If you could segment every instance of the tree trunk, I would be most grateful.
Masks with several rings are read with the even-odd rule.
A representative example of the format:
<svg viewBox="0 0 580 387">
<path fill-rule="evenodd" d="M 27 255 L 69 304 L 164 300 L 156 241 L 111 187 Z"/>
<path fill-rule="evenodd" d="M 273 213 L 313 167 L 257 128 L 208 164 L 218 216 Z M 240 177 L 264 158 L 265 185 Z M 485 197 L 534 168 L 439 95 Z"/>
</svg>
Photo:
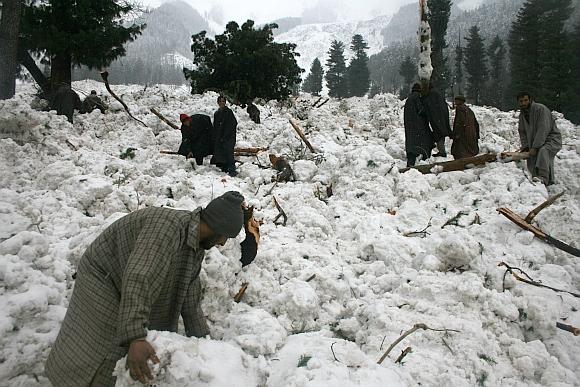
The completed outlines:
<svg viewBox="0 0 580 387">
<path fill-rule="evenodd" d="M 50 98 L 51 94 L 51 90 L 49 81 L 44 75 L 42 71 L 39 69 L 34 60 L 26 50 L 21 46 L 20 46 L 18 50 L 20 63 L 26 68 L 42 90 L 44 94 L 44 98 Z"/>
<path fill-rule="evenodd" d="M 71 58 L 70 54 L 57 54 L 51 58 L 51 77 L 50 81 L 52 90 L 57 90 L 59 86 L 65 85 L 70 87 L 71 83 Z"/>
<path fill-rule="evenodd" d="M 8 99 L 13 97 L 15 93 L 15 81 L 17 73 L 18 57 L 18 40 L 20 23 L 21 9 L 21 0 L 4 0 L 2 4 L 0 24 L 0 59 L 0 99 Z"/>
</svg>

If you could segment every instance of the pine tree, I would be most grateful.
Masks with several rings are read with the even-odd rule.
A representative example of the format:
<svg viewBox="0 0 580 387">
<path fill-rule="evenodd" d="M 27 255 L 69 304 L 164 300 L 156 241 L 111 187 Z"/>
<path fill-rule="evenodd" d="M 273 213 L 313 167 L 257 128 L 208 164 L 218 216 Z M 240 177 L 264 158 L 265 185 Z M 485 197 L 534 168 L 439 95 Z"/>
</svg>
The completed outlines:
<svg viewBox="0 0 580 387">
<path fill-rule="evenodd" d="M 431 59 L 433 70 L 430 83 L 444 94 L 450 83 L 450 72 L 447 63 L 447 58 L 444 51 L 447 47 L 446 38 L 447 28 L 451 12 L 451 0 L 428 0 L 428 8 L 427 19 L 431 28 Z"/>
<path fill-rule="evenodd" d="M 480 104 L 487 74 L 487 60 L 485 52 L 483 39 L 481 38 L 478 26 L 474 26 L 469 29 L 469 36 L 465 38 L 468 42 L 465 51 L 465 68 L 467 75 L 467 96 L 473 100 L 476 104 Z"/>
<path fill-rule="evenodd" d="M 49 58 L 51 63 L 51 90 L 55 90 L 57 85 L 65 84 L 70 86 L 71 80 L 71 66 L 76 65 L 84 65 L 90 68 L 97 68 L 105 66 L 118 57 L 124 55 L 125 51 L 124 44 L 135 39 L 145 26 L 134 24 L 128 27 L 124 26 L 122 17 L 134 9 L 128 3 L 117 0 L 54 0 L 42 1 L 34 0 L 25 3 L 21 23 L 21 41 L 24 49 L 43 54 Z"/>
<path fill-rule="evenodd" d="M 366 51 L 369 47 L 360 34 L 355 34 L 352 39 L 350 49 L 354 52 L 354 56 L 351 61 L 347 70 L 348 88 L 348 96 L 364 96 L 370 88 L 370 73 L 368 67 L 368 63 L 369 59 Z"/>
<path fill-rule="evenodd" d="M 283 100 L 288 97 L 300 82 L 300 75 L 303 70 L 298 67 L 295 57 L 299 55 L 294 51 L 297 45 L 288 43 L 275 43 L 273 37 L 273 29 L 277 28 L 277 24 L 267 24 L 255 30 L 253 20 L 247 20 L 241 27 L 235 22 L 229 22 L 223 34 L 216 35 L 214 40 L 206 37 L 206 30 L 192 36 L 193 42 L 191 47 L 194 55 L 195 70 L 184 69 L 184 74 L 191 84 L 193 94 L 202 93 L 208 89 L 216 89 L 229 96 L 235 103 L 246 104 L 256 98 Z"/>
<path fill-rule="evenodd" d="M 399 69 L 399 74 L 403 77 L 404 81 L 403 85 L 400 90 L 399 95 L 400 100 L 405 99 L 409 96 L 412 82 L 416 78 L 417 74 L 417 65 L 413 61 L 409 55 L 403 61 Z"/>
<path fill-rule="evenodd" d="M 331 42 L 331 47 L 328 52 L 329 57 L 326 62 L 327 70 L 325 77 L 326 83 L 329 90 L 329 94 L 331 97 L 340 98 L 347 97 L 348 93 L 348 87 L 346 75 L 346 69 L 344 53 L 344 43 L 335 40 Z"/>
<path fill-rule="evenodd" d="M 527 0 L 518 13 L 516 20 L 513 22 L 509 37 L 511 73 L 512 80 L 511 90 L 514 94 L 525 89 L 550 108 L 560 110 L 563 102 L 562 97 L 567 94 L 569 83 L 567 48 L 566 35 L 564 31 L 564 23 L 571 13 L 571 0 Z"/>
<path fill-rule="evenodd" d="M 18 63 L 18 38 L 20 25 L 21 5 L 21 0 L 14 0 L 10 1 L 5 1 L 1 3 L 0 36 L 0 70 L 0 99 L 8 99 L 13 97 L 15 93 L 15 81 L 17 73 Z"/>
<path fill-rule="evenodd" d="M 505 85 L 506 83 L 505 59 L 506 51 L 503 43 L 497 34 L 487 49 L 487 55 L 489 59 L 489 81 L 487 85 L 486 99 L 486 103 L 499 108 L 503 107 Z"/>
<path fill-rule="evenodd" d="M 318 58 L 315 58 L 312 63 L 310 70 L 310 72 L 304 81 L 302 86 L 302 90 L 317 96 L 319 95 L 322 89 L 323 69 L 320 62 Z"/>
<path fill-rule="evenodd" d="M 463 95 L 463 66 L 464 50 L 461 44 L 461 35 L 459 35 L 459 41 L 455 49 L 455 66 L 454 83 L 456 87 L 457 95 Z"/>
</svg>

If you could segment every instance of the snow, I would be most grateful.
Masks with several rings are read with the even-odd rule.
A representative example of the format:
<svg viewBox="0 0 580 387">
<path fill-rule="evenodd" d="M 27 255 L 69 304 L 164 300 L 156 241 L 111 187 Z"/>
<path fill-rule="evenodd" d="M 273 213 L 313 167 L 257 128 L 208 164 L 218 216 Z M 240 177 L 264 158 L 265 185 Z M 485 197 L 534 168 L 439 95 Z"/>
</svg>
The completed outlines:
<svg viewBox="0 0 580 387">
<path fill-rule="evenodd" d="M 367 21 L 353 22 L 319 23 L 301 25 L 297 26 L 286 32 L 275 37 L 276 43 L 293 43 L 297 45 L 295 52 L 301 54 L 296 58 L 298 66 L 305 70 L 303 77 L 307 76 L 314 59 L 318 58 L 325 69 L 326 63 L 332 40 L 336 40 L 344 43 L 345 47 L 345 57 L 347 60 L 353 55 L 349 48 L 351 43 L 352 37 L 356 34 L 361 34 L 364 40 L 370 48 L 366 51 L 369 57 L 381 51 L 384 47 L 383 38 L 381 31 L 389 22 L 392 16 L 388 15 L 383 15 Z"/>
<path fill-rule="evenodd" d="M 535 217 L 539 228 L 577 247 L 580 224 L 580 129 L 555 113 L 566 144 L 555 160 L 557 184 L 548 188 L 532 182 L 522 162 L 496 163 L 463 171 L 425 175 L 416 171 L 398 172 L 405 166 L 402 102 L 392 95 L 332 100 L 319 109 L 310 108 L 315 98 L 303 94 L 292 106 L 269 102 L 261 107 L 262 125 L 253 124 L 243 109 L 232 107 L 238 119 L 238 146 L 269 146 L 270 152 L 290 158 L 298 181 L 279 184 L 268 194 L 275 171 L 257 166 L 268 165 L 267 155 L 240 158 L 239 175 L 232 179 L 207 163 L 196 167 L 179 156 L 159 154 L 159 149 L 177 150 L 181 135 L 148 112 L 153 106 L 175 123 L 180 112 L 213 114 L 217 94 L 191 95 L 185 86 L 113 86 L 135 115 L 149 125 L 145 128 L 121 110 L 75 116 L 74 126 L 53 112 L 36 111 L 33 86 L 19 83 L 16 98 L 0 102 L 0 386 L 48 386 L 43 365 L 63 320 L 74 283 L 72 276 L 84 250 L 106 226 L 130 211 L 154 205 L 190 210 L 229 190 L 240 190 L 262 221 L 259 253 L 252 264 L 242 269 L 239 260 L 242 236 L 208 252 L 200 275 L 205 291 L 203 305 L 211 331 L 210 338 L 185 338 L 182 333 L 150 332 L 148 337 L 162 362 L 155 370 L 157 386 L 374 386 L 574 386 L 580 384 L 580 351 L 575 337 L 555 327 L 556 320 L 580 327 L 580 300 L 567 293 L 559 293 L 518 282 L 496 265 L 502 261 L 525 270 L 528 275 L 546 285 L 579 293 L 580 261 L 571 255 L 542 242 L 495 212 L 502 205 L 523 216 L 549 196 L 565 190 L 565 195 Z M 518 146 L 517 113 L 476 106 L 472 108 L 481 123 L 481 151 L 515 150 Z M 380 366 L 376 363 L 388 346 L 416 323 L 447 331 L 418 330 L 400 342 Z M 296 117 L 319 155 L 310 154 L 287 121 Z M 137 386 L 126 374 L 123 358 L 117 365 L 118 387 Z M 278 212 L 272 203 L 274 195 L 289 217 L 286 226 L 272 224 Z M 106 94 L 101 83 L 86 81 L 74 83 L 76 89 Z M 250 284 L 240 303 L 232 301 L 244 281 Z M 134 159 L 118 157 L 129 147 L 136 148 Z M 394 362 L 405 347 L 413 348 L 400 364 Z M 444 225 L 463 210 L 455 225 Z"/>
</svg>

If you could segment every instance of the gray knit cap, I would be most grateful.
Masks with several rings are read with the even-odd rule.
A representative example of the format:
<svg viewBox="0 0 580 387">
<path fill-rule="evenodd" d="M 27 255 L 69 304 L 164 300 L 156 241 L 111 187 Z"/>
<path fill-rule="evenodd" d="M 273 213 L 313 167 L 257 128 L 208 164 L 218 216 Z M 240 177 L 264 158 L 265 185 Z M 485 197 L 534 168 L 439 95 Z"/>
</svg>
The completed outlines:
<svg viewBox="0 0 580 387">
<path fill-rule="evenodd" d="M 244 199 L 243 195 L 235 191 L 229 191 L 211 201 L 205 208 L 201 210 L 201 220 L 207 224 L 215 234 L 229 238 L 235 238 L 240 231 L 243 225 L 243 211 L 241 206 Z"/>
</svg>

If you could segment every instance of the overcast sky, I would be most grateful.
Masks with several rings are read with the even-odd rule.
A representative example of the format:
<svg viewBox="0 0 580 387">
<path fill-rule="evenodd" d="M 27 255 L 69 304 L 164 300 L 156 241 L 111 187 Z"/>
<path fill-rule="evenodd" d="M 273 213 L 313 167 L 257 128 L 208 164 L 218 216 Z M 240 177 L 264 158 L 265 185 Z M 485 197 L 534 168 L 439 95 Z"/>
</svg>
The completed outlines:
<svg viewBox="0 0 580 387">
<path fill-rule="evenodd" d="M 221 16 L 224 23 L 231 20 L 242 22 L 250 18 L 258 23 L 263 23 L 287 16 L 302 16 L 314 22 L 322 22 L 354 20 L 367 20 L 379 15 L 395 13 L 401 5 L 419 1 L 415 0 L 281 0 L 223 0 L 219 1 L 213 0 L 183 0 L 190 4 L 203 15 L 207 12 L 212 14 L 215 18 Z M 167 0 L 141 0 L 141 4 L 156 7 Z"/>
</svg>

